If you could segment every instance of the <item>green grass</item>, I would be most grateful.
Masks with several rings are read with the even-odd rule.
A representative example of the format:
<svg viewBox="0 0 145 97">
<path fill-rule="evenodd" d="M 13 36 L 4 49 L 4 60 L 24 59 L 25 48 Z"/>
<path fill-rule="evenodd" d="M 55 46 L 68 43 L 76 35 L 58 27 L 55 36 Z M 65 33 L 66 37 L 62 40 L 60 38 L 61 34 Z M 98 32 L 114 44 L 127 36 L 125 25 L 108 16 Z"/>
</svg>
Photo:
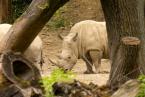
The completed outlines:
<svg viewBox="0 0 145 97">
<path fill-rule="evenodd" d="M 69 72 L 65 72 L 61 69 L 55 69 L 51 74 L 49 77 L 43 77 L 41 81 L 40 81 L 42 84 L 43 89 L 44 87 L 45 93 L 45 97 L 53 97 L 52 86 L 55 82 L 72 82 L 75 76 L 72 72 L 68 71 Z"/>
<path fill-rule="evenodd" d="M 140 82 L 140 90 L 136 97 L 145 97 L 145 75 L 140 75 L 138 79 Z"/>
</svg>

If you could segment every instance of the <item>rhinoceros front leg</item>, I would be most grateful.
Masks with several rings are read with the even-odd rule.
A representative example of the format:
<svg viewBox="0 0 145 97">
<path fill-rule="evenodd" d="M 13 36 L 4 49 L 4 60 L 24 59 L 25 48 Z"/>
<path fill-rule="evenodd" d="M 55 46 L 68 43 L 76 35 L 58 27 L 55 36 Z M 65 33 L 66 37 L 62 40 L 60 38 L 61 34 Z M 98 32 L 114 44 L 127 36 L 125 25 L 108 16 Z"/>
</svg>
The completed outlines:
<svg viewBox="0 0 145 97">
<path fill-rule="evenodd" d="M 94 64 L 96 71 L 96 73 L 99 73 L 100 71 L 101 62 L 102 54 L 103 54 L 102 51 L 98 50 L 91 50 L 93 51 L 89 51 L 90 56 L 93 64 Z"/>
<path fill-rule="evenodd" d="M 84 73 L 85 74 L 93 74 L 94 73 L 93 68 L 92 70 L 93 65 L 90 54 L 88 53 L 86 53 L 84 57 L 83 55 L 83 60 L 85 61 L 87 69 Z"/>
</svg>

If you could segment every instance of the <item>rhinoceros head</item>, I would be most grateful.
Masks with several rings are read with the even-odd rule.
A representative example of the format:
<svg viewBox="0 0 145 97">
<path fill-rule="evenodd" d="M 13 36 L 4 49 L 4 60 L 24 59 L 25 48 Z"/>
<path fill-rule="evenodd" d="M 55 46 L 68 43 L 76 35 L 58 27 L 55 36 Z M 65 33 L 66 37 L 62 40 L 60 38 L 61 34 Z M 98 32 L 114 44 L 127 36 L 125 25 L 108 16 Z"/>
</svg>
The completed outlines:
<svg viewBox="0 0 145 97">
<path fill-rule="evenodd" d="M 71 70 L 74 65 L 76 64 L 78 57 L 77 41 L 77 35 L 79 34 L 75 33 L 70 33 L 68 36 L 64 37 L 62 45 L 62 49 L 61 53 L 60 53 L 58 58 L 59 58 L 58 62 L 59 66 L 66 70 Z"/>
</svg>

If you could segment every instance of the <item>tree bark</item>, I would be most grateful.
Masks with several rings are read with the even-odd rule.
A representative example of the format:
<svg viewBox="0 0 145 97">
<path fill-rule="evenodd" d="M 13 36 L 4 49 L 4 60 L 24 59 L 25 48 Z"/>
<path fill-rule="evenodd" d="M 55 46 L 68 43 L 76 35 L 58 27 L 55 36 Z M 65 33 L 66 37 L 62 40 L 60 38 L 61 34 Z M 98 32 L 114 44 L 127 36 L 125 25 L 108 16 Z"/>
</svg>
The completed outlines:
<svg viewBox="0 0 145 97">
<path fill-rule="evenodd" d="M 107 29 L 109 46 L 110 52 L 110 59 L 112 60 L 110 77 L 109 78 L 108 84 L 112 90 L 115 90 L 116 89 L 125 82 L 130 79 L 132 79 L 137 78 L 140 73 L 139 66 L 139 60 L 138 62 L 139 52 L 142 45 L 142 41 L 141 37 L 145 30 L 144 27 L 144 0 L 101 0 L 102 5 L 105 17 Z M 125 39 L 124 37 L 132 37 L 131 39 L 129 38 Z M 131 41 L 133 40 L 134 42 L 132 43 Z M 141 40 L 141 44 L 140 42 Z"/>
<path fill-rule="evenodd" d="M 145 74 L 145 63 L 144 65 L 145 61 L 145 58 L 144 60 L 145 56 L 145 33 L 142 33 L 141 38 L 142 41 L 141 42 L 142 47 L 140 48 L 139 57 L 139 62 L 142 73 L 143 74 Z M 145 21 L 145 0 L 144 3 L 144 20 L 142 21 Z"/>
<path fill-rule="evenodd" d="M 15 23 L 14 23 L 12 27 L 7 34 L 7 36 L 6 34 L 1 42 L 0 47 L 0 52 L 2 53 L 4 51 L 11 50 L 15 52 L 24 52 L 34 39 L 43 27 L 48 21 L 59 7 L 63 6 L 68 0 L 33 0 L 29 7 L 28 8 L 21 17 L 17 19 Z"/>
<path fill-rule="evenodd" d="M 2 23 L 10 20 L 11 14 L 11 0 L 0 0 L 0 23 Z"/>
</svg>

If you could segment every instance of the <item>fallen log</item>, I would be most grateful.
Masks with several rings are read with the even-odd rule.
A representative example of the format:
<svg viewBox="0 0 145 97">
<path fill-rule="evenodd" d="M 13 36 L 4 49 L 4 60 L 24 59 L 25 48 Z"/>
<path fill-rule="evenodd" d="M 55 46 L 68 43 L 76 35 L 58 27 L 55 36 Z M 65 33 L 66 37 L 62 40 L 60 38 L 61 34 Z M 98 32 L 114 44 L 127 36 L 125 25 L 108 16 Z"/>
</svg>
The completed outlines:
<svg viewBox="0 0 145 97">
<path fill-rule="evenodd" d="M 25 96 L 21 93 L 19 87 L 18 89 L 15 85 L 12 85 L 8 86 L 8 87 L 3 89 L 3 90 L 0 91 L 0 97 L 23 97 Z"/>
<path fill-rule="evenodd" d="M 28 90 L 30 91 L 31 89 L 31 93 L 28 94 L 31 96 L 22 96 L 23 97 L 32 97 L 31 94 L 36 94 L 41 95 L 42 91 L 41 89 L 42 89 L 39 83 L 39 81 L 41 77 L 40 73 L 37 67 L 26 59 L 25 58 L 21 53 L 6 52 L 1 55 L 1 61 L 0 59 L 1 65 L 1 71 L 3 75 L 3 77 L 5 80 L 0 84 L 4 83 L 8 83 L 9 82 L 10 84 L 0 88 L 0 91 L 3 91 L 3 95 L 6 95 L 8 91 L 9 92 L 11 93 L 9 95 L 12 93 L 12 94 L 19 89 L 19 92 L 23 94 L 24 95 L 26 95 L 26 91 L 25 93 L 22 92 Z M 0 96 L 0 97 L 4 97 L 6 96 Z M 20 96 L 18 96 L 18 97 L 22 97 Z M 11 96 L 7 96 L 10 97 L 11 97 Z M 42 96 L 37 96 L 40 97 Z M 6 94 L 4 94 L 5 92 Z M 6 89 L 3 89 L 4 88 Z"/>
</svg>

